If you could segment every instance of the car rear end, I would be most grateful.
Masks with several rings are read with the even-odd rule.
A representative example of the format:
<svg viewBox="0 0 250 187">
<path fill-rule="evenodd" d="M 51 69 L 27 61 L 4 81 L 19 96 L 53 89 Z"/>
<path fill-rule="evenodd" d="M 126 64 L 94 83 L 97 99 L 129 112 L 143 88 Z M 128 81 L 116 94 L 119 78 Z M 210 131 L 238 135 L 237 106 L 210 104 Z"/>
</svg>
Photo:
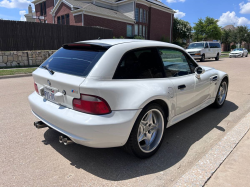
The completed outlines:
<svg viewBox="0 0 250 187">
<path fill-rule="evenodd" d="M 106 100 L 99 95 L 98 88 L 91 88 L 91 86 L 84 87 L 86 83 L 86 78 L 93 68 L 100 60 L 111 46 L 106 46 L 95 44 L 75 43 L 71 44 L 65 45 L 45 61 L 37 70 L 33 72 L 34 84 L 35 92 L 29 96 L 29 100 L 32 112 L 40 121 L 34 124 L 39 128 L 48 126 L 61 133 L 62 137 L 79 144 L 92 147 L 115 147 L 124 145 L 126 143 L 130 129 L 126 128 L 135 122 L 135 111 L 112 111 L 112 110 Z"/>
</svg>

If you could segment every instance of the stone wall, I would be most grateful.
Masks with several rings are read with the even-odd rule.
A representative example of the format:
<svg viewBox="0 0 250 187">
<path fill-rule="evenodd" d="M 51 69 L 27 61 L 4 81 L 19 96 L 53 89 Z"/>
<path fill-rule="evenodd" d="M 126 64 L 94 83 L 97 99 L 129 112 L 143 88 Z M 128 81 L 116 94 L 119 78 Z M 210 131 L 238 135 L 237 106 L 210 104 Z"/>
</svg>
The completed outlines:
<svg viewBox="0 0 250 187">
<path fill-rule="evenodd" d="M 9 51 L 3 52 L 5 51 L 0 51 L 0 67 L 21 66 L 32 66 L 39 65 L 43 62 L 56 51 L 52 50 L 49 50 L 51 51 Z"/>
</svg>

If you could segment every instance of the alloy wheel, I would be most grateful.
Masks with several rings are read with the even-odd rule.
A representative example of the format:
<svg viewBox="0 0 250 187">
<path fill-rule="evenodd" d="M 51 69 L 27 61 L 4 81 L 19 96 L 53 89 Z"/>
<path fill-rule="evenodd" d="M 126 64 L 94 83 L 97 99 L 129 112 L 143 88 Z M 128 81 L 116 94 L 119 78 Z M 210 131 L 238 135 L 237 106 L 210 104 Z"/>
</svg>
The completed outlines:
<svg viewBox="0 0 250 187">
<path fill-rule="evenodd" d="M 160 111 L 156 109 L 151 109 L 153 110 L 149 110 L 143 117 L 139 125 L 137 136 L 137 140 L 140 148 L 143 152 L 148 153 L 153 151 L 158 146 L 161 141 L 163 135 L 164 129 L 164 120 L 162 115 Z"/>
<path fill-rule="evenodd" d="M 217 97 L 218 104 L 221 105 L 224 103 L 227 93 L 227 84 L 228 83 L 224 82 L 220 85 L 219 91 Z"/>
</svg>

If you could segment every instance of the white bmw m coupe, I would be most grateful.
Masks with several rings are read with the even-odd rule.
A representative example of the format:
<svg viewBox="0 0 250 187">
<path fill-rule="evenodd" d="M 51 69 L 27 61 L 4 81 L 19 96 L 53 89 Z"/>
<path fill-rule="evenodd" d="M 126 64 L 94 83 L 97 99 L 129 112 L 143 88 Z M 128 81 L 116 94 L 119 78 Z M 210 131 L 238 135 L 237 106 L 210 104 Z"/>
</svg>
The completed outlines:
<svg viewBox="0 0 250 187">
<path fill-rule="evenodd" d="M 141 158 L 147 158 L 156 153 L 160 146 L 167 128 L 212 104 L 217 108 L 223 107 L 227 94 L 229 81 L 228 75 L 221 71 L 208 67 L 199 66 L 193 58 L 182 48 L 172 44 L 154 41 L 122 39 L 110 39 L 108 40 L 93 40 L 66 44 L 51 56 L 33 73 L 35 92 L 29 96 L 29 101 L 33 114 L 40 120 L 33 123 L 36 128 L 48 127 L 60 132 L 59 142 L 65 144 L 75 143 L 96 148 L 123 147 L 131 153 Z"/>
</svg>

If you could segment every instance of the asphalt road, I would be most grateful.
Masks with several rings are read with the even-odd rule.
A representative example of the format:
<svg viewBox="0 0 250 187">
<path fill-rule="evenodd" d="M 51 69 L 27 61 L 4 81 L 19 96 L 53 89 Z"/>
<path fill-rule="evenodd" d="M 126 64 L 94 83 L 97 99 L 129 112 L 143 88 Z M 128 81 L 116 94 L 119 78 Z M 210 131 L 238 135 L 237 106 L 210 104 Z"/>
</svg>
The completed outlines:
<svg viewBox="0 0 250 187">
<path fill-rule="evenodd" d="M 213 67 L 228 73 L 230 77 L 229 93 L 225 105 L 220 109 L 216 109 L 209 107 L 168 129 L 165 138 L 161 147 L 157 154 L 151 158 L 146 160 L 141 160 L 128 154 L 119 148 L 103 149 L 95 149 L 73 144 L 66 147 L 58 142 L 59 133 L 55 131 L 46 128 L 38 130 L 34 128 L 33 122 L 37 120 L 31 113 L 27 97 L 34 90 L 32 77 L 4 79 L 0 79 L 0 155 L 0 186 L 49 186 L 54 185 L 59 186 L 116 186 L 144 186 L 171 185 L 190 168 L 206 153 L 250 110 L 250 56 L 249 58 L 223 59 L 219 61 L 210 60 L 199 64 Z"/>
</svg>

